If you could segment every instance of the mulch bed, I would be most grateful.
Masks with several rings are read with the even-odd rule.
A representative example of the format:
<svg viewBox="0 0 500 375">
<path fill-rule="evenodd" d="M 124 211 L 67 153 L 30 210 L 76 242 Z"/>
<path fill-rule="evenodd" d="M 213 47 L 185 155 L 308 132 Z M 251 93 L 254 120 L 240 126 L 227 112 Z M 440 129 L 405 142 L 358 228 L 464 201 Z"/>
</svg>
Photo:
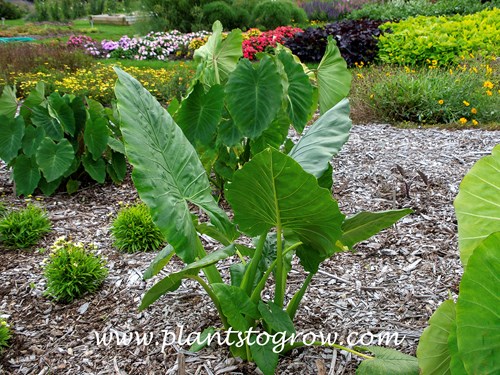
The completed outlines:
<svg viewBox="0 0 500 375">
<path fill-rule="evenodd" d="M 348 335 L 378 338 L 385 333 L 398 333 L 401 341 L 395 348 L 413 355 L 422 331 L 431 314 L 449 294 L 456 295 L 462 271 L 457 250 L 456 221 L 452 204 L 462 178 L 473 163 L 488 153 L 500 139 L 500 133 L 480 130 L 397 129 L 386 125 L 362 125 L 354 127 L 349 141 L 333 163 L 335 172 L 334 193 L 343 212 L 349 215 L 362 210 L 370 211 L 409 207 L 415 211 L 392 228 L 359 245 L 356 252 L 338 254 L 324 263 L 305 296 L 296 320 L 297 331 L 340 335 L 338 340 L 345 343 Z M 0 357 L 0 374 L 247 374 L 256 372 L 254 364 L 247 364 L 231 357 L 226 347 L 214 345 L 197 353 L 189 353 L 186 345 L 168 345 L 161 351 L 165 332 L 185 333 L 198 332 L 211 325 L 220 326 L 215 310 L 201 288 L 193 282 L 184 282 L 176 292 L 165 296 L 145 311 L 138 312 L 137 307 L 144 293 L 158 278 L 146 282 L 142 280 L 142 273 L 154 257 L 152 253 L 122 254 L 113 248 L 108 228 L 122 202 L 133 202 L 137 197 L 133 184 L 128 180 L 122 185 L 90 186 L 73 195 L 57 194 L 52 197 L 32 197 L 49 212 L 54 229 L 38 247 L 48 248 L 58 236 L 68 236 L 76 241 L 93 242 L 108 261 L 109 275 L 100 291 L 66 305 L 54 303 L 43 296 L 44 286 L 41 262 L 47 255 L 39 251 L 16 251 L 0 248 L 0 315 L 6 317 L 13 330 L 12 345 Z M 353 374 L 358 363 L 350 354 L 324 347 L 309 348 L 295 350 L 281 359 L 277 374 Z M 119 334 L 151 334 L 151 345 L 117 345 L 116 341 L 107 345 L 97 345 L 96 333 L 109 333 L 113 330 Z M 9 206 L 24 206 L 24 200 L 14 196 L 7 168 L 0 164 L 0 195 Z M 305 276 L 299 266 L 290 275 L 288 297 L 298 288 Z M 164 274 L 183 265 L 175 261 L 166 267 Z M 207 247 L 214 245 L 207 239 Z"/>
</svg>

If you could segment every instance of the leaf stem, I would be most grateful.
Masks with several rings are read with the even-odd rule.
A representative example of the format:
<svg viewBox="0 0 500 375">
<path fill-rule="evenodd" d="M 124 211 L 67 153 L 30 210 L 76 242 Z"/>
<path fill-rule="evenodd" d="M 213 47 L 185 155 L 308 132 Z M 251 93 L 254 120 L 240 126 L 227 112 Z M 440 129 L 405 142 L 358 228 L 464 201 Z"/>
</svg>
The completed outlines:
<svg viewBox="0 0 500 375">
<path fill-rule="evenodd" d="M 276 267 L 275 294 L 274 303 L 278 305 L 282 309 L 284 301 L 284 296 L 286 284 L 283 273 L 284 269 L 283 260 L 282 237 L 282 229 L 280 220 L 278 215 L 278 221 L 276 229 L 277 235 L 277 254 L 276 259 L 277 263 Z"/>
<path fill-rule="evenodd" d="M 244 275 L 240 288 L 246 292 L 249 296 L 251 295 L 256 273 L 262 256 L 264 246 L 267 235 L 267 233 L 263 233 L 260 237 L 255 250 L 254 255 L 251 260 L 247 270 Z"/>
<path fill-rule="evenodd" d="M 226 330 L 229 328 L 229 324 L 221 308 L 219 300 L 209 285 L 198 275 L 186 275 L 186 278 L 192 279 L 198 281 L 199 283 L 207 293 L 213 302 L 217 310 L 224 327 Z"/>
<path fill-rule="evenodd" d="M 355 350 L 338 344 L 321 342 L 322 341 L 315 341 L 311 343 L 308 342 L 307 345 L 309 346 L 313 345 L 314 346 L 319 346 L 332 347 L 337 349 L 346 351 L 357 356 L 361 357 L 365 359 L 374 359 L 375 357 L 370 356 L 366 354 L 359 352 Z M 291 350 L 296 348 L 305 346 L 306 344 L 303 342 L 298 342 L 293 344 L 286 347 L 282 353 L 285 353 Z"/>
<path fill-rule="evenodd" d="M 293 321 L 301 301 L 314 275 L 314 273 L 309 273 L 306 278 L 303 285 L 301 287 L 294 295 L 289 303 L 287 308 L 287 312 L 291 320 Z"/>
</svg>

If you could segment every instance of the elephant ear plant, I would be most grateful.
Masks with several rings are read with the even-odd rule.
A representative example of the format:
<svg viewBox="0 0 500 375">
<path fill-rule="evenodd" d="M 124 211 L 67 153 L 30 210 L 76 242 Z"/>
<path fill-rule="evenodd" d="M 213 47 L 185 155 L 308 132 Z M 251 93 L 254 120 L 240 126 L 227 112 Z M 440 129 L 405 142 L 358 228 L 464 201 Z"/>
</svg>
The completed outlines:
<svg viewBox="0 0 500 375">
<path fill-rule="evenodd" d="M 234 223 L 218 206 L 212 194 L 208 177 L 195 149 L 171 117 L 139 82 L 118 68 L 114 68 L 119 77 L 115 90 L 127 156 L 133 167 L 133 181 L 141 198 L 150 208 L 153 219 L 170 244 L 161 251 L 146 271 L 145 278 L 154 277 L 175 254 L 186 264 L 184 268 L 165 277 L 148 290 L 139 308 L 143 310 L 167 293 L 176 290 L 184 279 L 195 279 L 208 294 L 219 314 L 223 330 L 236 340 L 229 346 L 232 354 L 248 361 L 254 361 L 264 374 L 273 374 L 280 356 L 305 343 L 292 341 L 295 331 L 293 321 L 307 288 L 322 262 L 366 239 L 410 213 L 409 209 L 371 213 L 363 212 L 348 218 L 341 213 L 329 190 L 321 187 L 317 179 L 327 168 L 328 162 L 347 138 L 350 124 L 347 99 L 343 100 L 320 117 L 288 155 L 270 147 L 264 148 L 234 173 L 232 181 L 226 185 L 225 195 L 234 213 Z M 365 358 L 376 367 L 381 362 L 402 369 L 399 373 L 409 374 L 408 366 L 415 368 L 416 359 L 385 348 L 370 349 L 375 357 L 333 343 L 336 348 L 344 349 Z M 290 296 L 286 293 L 288 276 L 296 256 L 306 274 L 304 284 Z M 220 249 L 207 253 L 200 239 L 202 233 L 222 243 Z M 208 214 L 210 223 L 199 223 L 189 211 L 192 204 Z M 217 263 L 231 258 L 230 277 L 225 277 L 217 267 Z M 241 234 L 254 238 L 255 247 L 247 247 L 234 242 Z M 254 339 L 262 332 L 274 339 L 257 343 Z M 238 333 L 247 335 L 247 339 L 237 343 Z M 205 338 L 216 329 L 212 327 L 204 331 Z M 333 136 L 339 132 L 338 127 L 346 132 L 342 137 Z M 283 346 L 276 342 L 276 337 L 283 338 Z M 271 300 L 262 295 L 274 295 Z"/>
<path fill-rule="evenodd" d="M 213 173 L 213 182 L 221 191 L 225 183 L 232 180 L 234 172 L 258 153 L 269 146 L 279 148 L 284 144 L 287 150 L 293 145 L 291 141 L 285 142 L 291 125 L 300 134 L 319 106 L 322 115 L 346 97 L 350 88 L 351 76 L 334 40 L 330 38 L 325 54 L 317 69 L 312 71 L 304 67 L 291 51 L 280 45 L 271 53 L 259 53 L 260 62 L 254 63 L 242 58 L 242 35 L 239 29 L 234 30 L 223 40 L 221 23 L 217 20 L 213 26 L 213 33 L 205 45 L 195 51 L 194 58 L 198 65 L 197 72 L 189 93 L 181 102 L 169 107 L 169 112 L 199 154 L 205 168 Z M 343 105 L 344 119 L 337 126 L 338 133 L 347 139 L 348 133 L 344 128 L 350 126 L 348 119 L 348 105 L 345 101 Z M 331 187 L 331 170 L 326 171 L 328 163 L 324 162 L 320 167 L 324 167 L 326 187 Z"/>
<path fill-rule="evenodd" d="M 17 195 L 30 195 L 38 188 L 46 195 L 51 195 L 61 186 L 65 186 L 69 193 L 76 191 L 82 181 L 90 178 L 102 184 L 108 175 L 117 184 L 122 181 L 126 173 L 126 166 L 123 144 L 120 139 L 119 129 L 112 123 L 113 116 L 110 109 L 105 109 L 100 103 L 84 97 L 65 94 L 61 96 L 57 91 L 45 97 L 45 85 L 41 81 L 23 102 L 16 101 L 15 88 L 4 87 L 0 100 L 0 159 L 4 160 L 12 169 Z"/>
</svg>

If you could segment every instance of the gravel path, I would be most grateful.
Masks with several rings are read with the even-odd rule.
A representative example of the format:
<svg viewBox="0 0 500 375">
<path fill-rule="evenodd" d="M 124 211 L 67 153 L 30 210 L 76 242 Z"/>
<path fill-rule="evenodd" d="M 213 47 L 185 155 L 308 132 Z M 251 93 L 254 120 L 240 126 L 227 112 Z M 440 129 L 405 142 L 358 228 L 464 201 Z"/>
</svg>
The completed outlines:
<svg viewBox="0 0 500 375">
<path fill-rule="evenodd" d="M 338 254 L 324 264 L 310 286 L 296 319 L 298 331 L 338 335 L 338 342 L 363 338 L 366 345 L 371 337 L 376 341 L 387 333 L 398 334 L 398 342 L 389 345 L 414 355 L 419 337 L 431 314 L 450 292 L 455 296 L 462 271 L 457 250 L 456 222 L 452 204 L 462 178 L 475 161 L 489 153 L 495 144 L 500 142 L 500 132 L 475 130 L 399 129 L 384 125 L 362 125 L 354 127 L 349 141 L 334 162 L 335 176 L 334 193 L 343 212 L 350 215 L 361 210 L 380 210 L 409 207 L 415 211 L 392 228 L 359 245 L 355 253 Z M 198 332 L 211 325 L 219 326 L 217 315 L 208 298 L 196 284 L 186 282 L 176 291 L 139 314 L 137 307 L 144 292 L 155 281 L 143 282 L 141 276 L 155 254 L 121 254 L 112 247 L 108 227 L 121 202 L 132 202 L 137 198 L 133 185 L 128 181 L 120 186 L 91 186 L 71 196 L 60 194 L 47 198 L 39 197 L 39 203 L 47 209 L 55 229 L 39 247 L 47 247 L 60 235 L 72 236 L 73 240 L 96 243 L 100 252 L 107 257 L 110 273 L 102 289 L 96 294 L 65 305 L 56 304 L 43 297 L 44 281 L 41 275 L 41 261 L 47 256 L 37 251 L 8 251 L 0 247 L 0 314 L 6 317 L 14 332 L 12 347 L 4 352 L 0 361 L 0 374 L 251 374 L 256 368 L 230 357 L 227 348 L 214 345 L 195 354 L 186 351 L 187 347 L 175 344 L 162 347 L 165 332 L 180 334 L 181 325 L 185 333 Z M 353 374 L 357 363 L 348 353 L 322 348 L 307 348 L 294 351 L 281 360 L 277 374 Z M 151 345 L 140 345 L 134 341 L 129 345 L 97 344 L 96 333 L 112 333 L 150 335 Z M 0 192 L 4 201 L 13 206 L 21 206 L 26 202 L 14 196 L 5 165 L 0 164 Z M 291 274 L 288 295 L 292 295 L 305 276 L 298 266 Z M 172 262 L 165 271 L 181 268 L 181 263 Z"/>
</svg>

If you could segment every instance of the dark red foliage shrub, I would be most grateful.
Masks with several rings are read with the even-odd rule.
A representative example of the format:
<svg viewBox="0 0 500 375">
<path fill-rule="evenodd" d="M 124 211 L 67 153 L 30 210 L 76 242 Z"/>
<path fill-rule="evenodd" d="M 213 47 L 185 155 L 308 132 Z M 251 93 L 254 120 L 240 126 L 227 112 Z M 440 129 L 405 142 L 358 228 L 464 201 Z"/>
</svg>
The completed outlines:
<svg viewBox="0 0 500 375">
<path fill-rule="evenodd" d="M 342 55 L 349 66 L 362 62 L 366 64 L 371 62 L 375 59 L 378 50 L 376 37 L 381 35 L 382 31 L 378 27 L 383 21 L 365 20 L 345 20 L 335 23 L 329 24 L 321 28 L 314 28 L 310 27 L 304 31 L 296 33 L 293 37 L 287 38 L 284 45 L 291 49 L 293 53 L 299 57 L 301 61 L 314 62 L 319 62 L 324 54 L 326 48 L 328 35 L 332 35 L 335 39 Z"/>
</svg>

